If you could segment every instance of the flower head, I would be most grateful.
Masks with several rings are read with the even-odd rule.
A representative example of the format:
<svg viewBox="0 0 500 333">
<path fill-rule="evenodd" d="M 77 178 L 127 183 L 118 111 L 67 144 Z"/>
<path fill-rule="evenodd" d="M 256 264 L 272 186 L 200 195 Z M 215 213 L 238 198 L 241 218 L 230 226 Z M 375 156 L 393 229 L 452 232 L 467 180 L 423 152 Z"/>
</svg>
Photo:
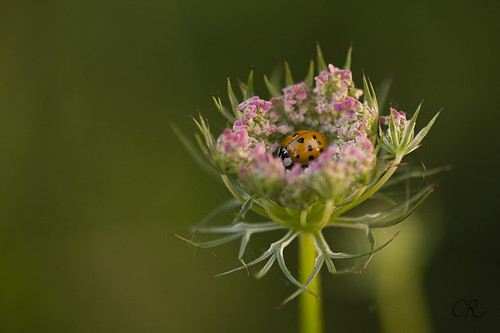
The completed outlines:
<svg viewBox="0 0 500 333">
<path fill-rule="evenodd" d="M 415 137 L 414 129 L 420 105 L 411 120 L 406 120 L 406 115 L 391 108 L 389 116 L 379 116 L 379 102 L 370 81 L 363 77 L 364 90 L 355 88 L 349 65 L 342 69 L 330 65 L 326 66 L 318 47 L 318 74 L 314 75 L 312 64 L 305 80 L 295 84 L 287 64 L 286 86 L 282 88 L 273 85 L 265 78 L 271 96 L 267 99 L 253 95 L 253 70 L 247 84 L 240 84 L 244 99 L 239 103 L 228 78 L 228 88 L 231 112 L 223 106 L 220 98 L 214 98 L 215 104 L 231 125 L 214 139 L 206 121 L 201 117 L 195 121 L 206 143 L 202 148 L 211 164 L 241 207 L 232 225 L 225 227 L 201 227 L 196 231 L 229 233 L 235 236 L 203 244 L 189 242 L 198 246 L 217 245 L 241 236 L 242 242 L 239 258 L 243 265 L 228 273 L 268 260 L 258 276 L 263 276 L 276 259 L 286 277 L 303 291 L 325 263 L 331 273 L 337 272 L 332 260 L 364 257 L 365 261 L 343 269 L 349 271 L 362 271 L 376 251 L 385 246 L 388 242 L 376 248 L 371 229 L 396 224 L 408 216 L 408 202 L 386 212 L 357 217 L 345 216 L 348 212 L 379 191 L 400 166 L 403 157 L 417 148 L 431 127 L 439 113 Z M 308 281 L 300 283 L 290 273 L 284 264 L 283 249 L 301 233 L 308 233 L 313 236 L 318 254 L 317 264 Z M 343 226 L 359 228 L 365 231 L 371 247 L 370 251 L 358 254 L 333 253 L 322 234 L 324 228 Z M 242 259 L 250 234 L 277 229 L 287 230 L 284 237 L 274 244 L 260 257 L 247 264 Z M 434 190 L 430 185 L 411 199 L 412 211 Z M 242 222 L 250 209 L 263 216 L 270 222 L 258 223 Z M 394 219 L 394 212 L 401 209 L 401 214 Z"/>
</svg>

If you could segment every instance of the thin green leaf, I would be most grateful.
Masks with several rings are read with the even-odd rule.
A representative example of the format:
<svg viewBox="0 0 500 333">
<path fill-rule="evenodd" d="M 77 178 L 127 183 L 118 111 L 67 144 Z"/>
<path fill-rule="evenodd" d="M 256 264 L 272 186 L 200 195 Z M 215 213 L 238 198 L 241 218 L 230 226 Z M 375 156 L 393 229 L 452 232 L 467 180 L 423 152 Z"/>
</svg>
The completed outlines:
<svg viewBox="0 0 500 333">
<path fill-rule="evenodd" d="M 332 253 L 321 231 L 321 230 L 311 234 L 313 235 L 313 239 L 316 247 L 323 255 L 326 262 L 327 268 L 329 272 L 333 274 L 336 273 L 336 269 L 334 264 L 329 255 Z"/>
<path fill-rule="evenodd" d="M 214 103 L 221 114 L 231 123 L 233 123 L 235 120 L 234 116 L 230 114 L 227 110 L 222 104 L 220 98 L 216 98 L 215 96 L 212 96 Z"/>
<path fill-rule="evenodd" d="M 390 239 L 380 246 L 376 248 L 374 248 L 374 240 L 373 235 L 370 230 L 368 237 L 370 242 L 371 250 L 363 253 L 356 254 L 336 253 L 332 253 L 331 256 L 334 259 L 352 259 L 362 257 L 369 255 L 372 255 L 377 252 L 381 250 L 385 247 L 391 242 L 392 242 L 399 233 L 400 232 L 397 233 Z"/>
<path fill-rule="evenodd" d="M 373 109 L 375 112 L 373 125 L 372 123 L 372 136 L 371 141 L 375 143 L 377 136 L 377 131 L 379 128 L 379 122 L 378 124 L 379 118 L 379 112 L 380 114 L 377 98 L 377 96 L 372 84 L 369 78 L 368 77 L 368 82 L 370 90 L 371 99 L 372 101 Z"/>
<path fill-rule="evenodd" d="M 279 90 L 272 84 L 271 83 L 268 79 L 266 75 L 264 73 L 264 81 L 267 88 L 272 98 L 273 97 L 278 97 L 280 94 Z"/>
<path fill-rule="evenodd" d="M 256 275 L 255 277 L 256 279 L 260 279 L 267 274 L 267 273 L 270 269 L 274 263 L 277 257 L 276 253 L 275 252 L 268 261 Z"/>
<path fill-rule="evenodd" d="M 211 276 L 209 277 L 214 278 L 226 275 L 242 270 L 259 263 L 263 261 L 275 253 L 277 253 L 275 251 L 273 252 L 266 251 L 263 255 L 249 263 L 246 264 L 246 268 L 245 266 L 241 266 L 222 273 Z"/>
<path fill-rule="evenodd" d="M 247 83 L 246 95 L 245 99 L 249 98 L 253 96 L 254 96 L 253 81 L 253 72 L 254 72 L 253 68 L 252 68 L 249 75 Z"/>
<path fill-rule="evenodd" d="M 202 226 L 208 223 L 217 217 L 241 205 L 240 201 L 234 198 L 232 198 L 218 206 L 207 215 L 198 225 L 198 226 Z"/>
<path fill-rule="evenodd" d="M 200 152 L 177 126 L 172 123 L 169 123 L 172 129 L 193 159 L 201 168 L 218 181 L 220 181 L 220 177 L 218 172 L 215 168 L 210 162 L 203 158 L 203 154 L 200 154 Z"/>
<path fill-rule="evenodd" d="M 276 254 L 278 263 L 283 273 L 288 279 L 288 280 L 294 284 L 298 287 L 309 293 L 313 296 L 317 298 L 319 297 L 316 295 L 305 286 L 293 277 L 293 276 L 290 271 L 287 267 L 284 260 L 283 252 L 284 248 L 282 244 L 279 250 Z"/>
<path fill-rule="evenodd" d="M 285 80 L 286 86 L 292 86 L 294 83 L 291 71 L 287 61 L 285 61 Z"/>
<path fill-rule="evenodd" d="M 318 73 L 324 70 L 327 70 L 327 66 L 323 57 L 323 55 L 319 44 L 318 42 L 316 46 L 317 50 L 317 61 Z"/>
<path fill-rule="evenodd" d="M 205 139 L 206 145 L 210 151 L 211 152 L 215 151 L 214 150 L 215 145 L 215 141 L 212 136 L 207 122 L 205 121 L 201 115 L 202 114 L 198 114 L 199 116 L 199 121 L 197 121 L 192 115 L 191 117 L 194 122 Z"/>
<path fill-rule="evenodd" d="M 418 105 L 418 106 L 411 120 L 408 125 L 404 129 L 402 137 L 401 144 L 402 147 L 406 147 L 408 144 L 411 138 L 412 133 L 414 133 L 415 123 L 416 125 L 416 120 L 420 111 L 423 101 Z"/>
<path fill-rule="evenodd" d="M 396 111 L 392 109 L 390 111 L 389 134 L 396 153 L 399 153 L 400 149 L 399 136 L 398 130 L 396 127 L 393 113 Z"/>
<path fill-rule="evenodd" d="M 414 178 L 420 178 L 432 176 L 445 171 L 451 170 L 452 167 L 449 165 L 445 165 L 447 166 L 443 166 L 430 169 L 422 169 L 410 170 L 400 175 L 396 175 L 392 177 L 385 185 L 384 183 L 384 189 L 398 184 L 409 179 Z"/>
<path fill-rule="evenodd" d="M 247 246 L 250 239 L 251 234 L 250 232 L 246 232 L 243 236 L 241 241 L 240 248 L 239 252 L 238 259 L 246 269 L 247 273 L 247 275 L 249 275 L 249 271 L 248 267 L 243 259 L 243 256 Z"/>
<path fill-rule="evenodd" d="M 384 136 L 381 142 L 382 142 L 382 146 L 384 149 L 386 151 L 392 155 L 390 156 L 395 156 L 396 151 L 395 151 L 394 147 L 390 142 L 388 139 L 388 135 Z"/>
<path fill-rule="evenodd" d="M 238 84 L 243 96 L 243 100 L 246 100 L 250 97 L 247 94 L 248 88 L 246 84 L 239 80 L 237 80 Z"/>
<path fill-rule="evenodd" d="M 387 203 L 391 205 L 396 205 L 397 203 L 396 201 L 387 195 L 379 192 L 375 192 L 370 198 L 379 200 Z M 384 186 L 386 186 L 385 184 Z"/>
<path fill-rule="evenodd" d="M 252 207 L 253 199 L 249 198 L 243 204 L 239 212 L 235 218 L 233 220 L 231 224 L 234 225 L 245 218 L 246 214 Z"/>
<path fill-rule="evenodd" d="M 350 70 L 351 66 L 352 47 L 352 42 L 349 47 L 347 55 L 345 64 L 344 65 L 344 69 L 346 70 Z"/>
<path fill-rule="evenodd" d="M 280 64 L 276 66 L 271 73 L 269 79 L 270 79 L 270 83 L 279 91 L 281 91 L 282 83 L 282 78 L 284 70 L 284 66 Z"/>
<path fill-rule="evenodd" d="M 370 223 L 370 227 L 375 228 L 381 228 L 390 226 L 395 225 L 403 221 L 407 218 L 428 198 L 431 193 L 435 190 L 436 186 L 434 186 L 428 190 L 423 197 L 419 200 L 417 204 L 415 205 L 404 214 L 392 220 L 380 222 Z"/>
<path fill-rule="evenodd" d="M 314 76 L 314 60 L 312 59 L 311 58 L 308 72 L 304 81 L 308 89 L 312 88 Z"/>
<path fill-rule="evenodd" d="M 234 234 L 211 241 L 200 243 L 195 242 L 174 233 L 172 233 L 174 236 L 184 241 L 193 246 L 201 248 L 209 248 L 221 245 L 232 241 L 241 237 L 242 237 L 242 235 L 238 233 L 239 234 Z"/>
<path fill-rule="evenodd" d="M 271 244 L 270 248 L 259 257 L 251 262 L 243 266 L 235 268 L 229 271 L 212 276 L 210 277 L 217 277 L 229 274 L 243 269 L 247 269 L 251 266 L 256 264 L 266 259 L 272 255 L 275 255 L 282 245 L 288 243 L 296 237 L 296 233 L 295 235 L 290 229 L 285 236 L 275 243 Z"/>
<path fill-rule="evenodd" d="M 192 115 L 191 117 L 192 119 L 195 123 L 198 129 L 204 136 L 205 138 L 205 133 L 204 128 L 199 121 L 197 121 Z M 200 119 L 201 122 L 203 122 L 203 119 Z"/>
<path fill-rule="evenodd" d="M 308 279 L 304 284 L 306 287 L 310 285 L 314 279 L 315 279 L 323 265 L 324 261 L 324 257 L 323 255 L 319 255 L 316 259 L 314 267 Z M 299 295 L 304 291 L 303 289 L 299 288 L 298 290 L 283 301 L 277 306 L 277 309 L 279 309 L 295 298 Z"/>
<path fill-rule="evenodd" d="M 199 149 L 210 159 L 211 159 L 211 154 L 208 149 L 204 140 L 204 139 L 201 138 L 200 133 L 196 132 L 198 133 L 194 133 L 195 139 L 198 144 Z"/>
<path fill-rule="evenodd" d="M 386 106 L 387 101 L 390 88 L 392 84 L 392 77 L 388 76 L 383 80 L 377 94 L 378 98 L 378 105 L 380 110 L 384 110 Z"/>
<path fill-rule="evenodd" d="M 196 226 L 191 228 L 192 232 L 207 233 L 232 233 L 249 231 L 249 229 L 253 233 L 265 232 L 275 230 L 286 229 L 286 227 L 280 225 L 272 221 L 266 222 L 258 223 L 254 222 L 250 223 L 238 223 L 234 225 L 226 226 Z"/>
<path fill-rule="evenodd" d="M 420 143 L 424 138 L 427 134 L 433 125 L 435 121 L 442 111 L 440 110 L 431 120 L 427 125 L 427 126 L 422 129 L 415 137 L 411 143 L 407 146 L 407 150 L 405 150 L 405 154 L 408 154 L 418 147 Z"/>
<path fill-rule="evenodd" d="M 230 80 L 229 75 L 227 77 L 227 86 L 228 94 L 231 105 L 232 110 L 235 117 L 235 118 L 239 118 L 239 114 L 237 110 L 237 106 L 239 105 L 239 102 L 235 94 L 234 93 Z"/>
<path fill-rule="evenodd" d="M 367 104 L 369 108 L 373 108 L 373 102 L 367 79 L 363 71 L 363 82 L 364 96 L 364 100 Z"/>
<path fill-rule="evenodd" d="M 379 108 L 378 104 L 377 97 L 375 90 L 372 84 L 370 79 L 368 77 L 368 82 L 370 90 L 373 106 L 373 107 L 377 113 L 375 116 L 376 119 L 378 119 L 379 112 Z M 378 127 L 378 124 L 377 125 Z"/>
<path fill-rule="evenodd" d="M 327 226 L 340 226 L 345 223 L 369 225 L 371 227 L 379 227 L 376 225 L 392 225 L 400 222 L 410 215 L 432 192 L 436 188 L 435 184 L 424 188 L 408 200 L 401 203 L 397 206 L 384 211 L 373 214 L 368 214 L 357 217 L 337 217 L 334 221 L 329 223 Z M 389 218 L 396 214 L 403 214 L 394 219 Z M 416 206 L 412 206 L 415 202 Z"/>
</svg>

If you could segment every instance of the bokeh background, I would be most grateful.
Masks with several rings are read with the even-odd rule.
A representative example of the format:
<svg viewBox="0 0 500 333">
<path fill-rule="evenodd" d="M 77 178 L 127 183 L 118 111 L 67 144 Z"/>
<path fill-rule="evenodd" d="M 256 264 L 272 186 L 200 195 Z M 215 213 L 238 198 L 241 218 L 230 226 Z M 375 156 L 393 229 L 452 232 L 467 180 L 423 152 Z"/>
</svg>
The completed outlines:
<svg viewBox="0 0 500 333">
<path fill-rule="evenodd" d="M 410 318 L 419 318 L 436 332 L 500 332 L 499 279 L 498 157 L 499 27 L 500 2 L 490 1 L 306 1 L 114 1 L 20 1 L 0 1 L 0 332 L 246 332 L 297 331 L 297 302 L 277 311 L 273 308 L 294 289 L 276 269 L 260 282 L 242 273 L 210 280 L 207 276 L 236 266 L 237 243 L 210 251 L 197 250 L 168 235 L 169 230 L 190 237 L 188 227 L 200 221 L 211 209 L 230 197 L 226 190 L 195 165 L 169 127 L 171 121 L 190 136 L 196 130 L 188 116 L 200 110 L 210 121 L 215 134 L 226 126 L 212 103 L 210 94 L 225 91 L 226 71 L 234 78 L 246 78 L 252 65 L 255 69 L 257 92 L 264 95 L 262 76 L 287 59 L 297 78 L 304 76 L 318 40 L 327 61 L 342 67 L 349 44 L 354 45 L 352 70 L 359 87 L 363 68 L 376 86 L 389 74 L 394 79 L 389 98 L 393 106 L 412 114 L 421 99 L 425 100 L 418 125 L 423 126 L 441 107 L 445 109 L 412 161 L 430 168 L 452 163 L 454 170 L 421 181 L 425 183 L 441 178 L 441 185 L 414 217 L 399 226 L 400 236 L 387 248 L 376 256 L 363 275 L 336 277 L 324 275 L 326 331 L 379 332 L 390 331 L 384 318 L 408 322 L 407 333 L 413 326 Z M 483 317 L 453 317 L 452 308 L 459 299 L 479 301 L 475 312 Z M 249 256 L 259 254 L 271 238 L 258 241 L 250 250 Z M 422 305 L 406 314 L 385 313 L 417 303 Z"/>
</svg>

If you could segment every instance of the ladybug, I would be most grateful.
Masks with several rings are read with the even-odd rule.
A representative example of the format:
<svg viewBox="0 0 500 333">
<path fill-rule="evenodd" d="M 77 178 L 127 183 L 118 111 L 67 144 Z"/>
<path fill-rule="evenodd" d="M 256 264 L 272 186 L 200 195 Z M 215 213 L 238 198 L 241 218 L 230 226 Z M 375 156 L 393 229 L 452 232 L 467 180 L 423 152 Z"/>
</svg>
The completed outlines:
<svg viewBox="0 0 500 333">
<path fill-rule="evenodd" d="M 299 130 L 288 136 L 280 143 L 280 147 L 278 151 L 277 156 L 281 158 L 285 167 L 289 169 L 296 163 L 306 166 L 311 161 L 317 158 L 322 151 L 328 146 L 328 140 L 326 136 L 320 132 L 309 130 Z"/>
</svg>

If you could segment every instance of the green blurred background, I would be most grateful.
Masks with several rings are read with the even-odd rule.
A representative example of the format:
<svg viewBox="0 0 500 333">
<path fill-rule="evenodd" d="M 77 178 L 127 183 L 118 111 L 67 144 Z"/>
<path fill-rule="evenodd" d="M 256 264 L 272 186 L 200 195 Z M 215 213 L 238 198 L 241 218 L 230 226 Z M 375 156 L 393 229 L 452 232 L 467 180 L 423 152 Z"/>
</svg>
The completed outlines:
<svg viewBox="0 0 500 333">
<path fill-rule="evenodd" d="M 297 332 L 297 302 L 277 311 L 273 308 L 294 289 L 276 269 L 260 282 L 243 274 L 209 280 L 207 276 L 236 266 L 237 243 L 212 251 L 195 250 L 167 234 L 169 230 L 189 236 L 188 228 L 230 196 L 225 189 L 206 175 L 192 161 L 170 129 L 169 120 L 191 135 L 195 129 L 188 115 L 200 110 L 211 122 L 212 131 L 218 133 L 225 125 L 212 103 L 210 94 L 225 90 L 226 71 L 234 78 L 245 78 L 253 64 L 257 77 L 257 93 L 264 94 L 262 75 L 287 58 L 296 78 L 304 76 L 318 40 L 328 61 L 341 67 L 351 41 L 354 46 L 352 71 L 359 87 L 363 68 L 376 86 L 389 74 L 395 79 L 389 97 L 394 106 L 411 114 L 423 97 L 425 101 L 418 125 L 423 126 L 442 106 L 445 110 L 412 160 L 429 168 L 452 163 L 455 169 L 432 179 L 441 178 L 441 185 L 416 216 L 399 227 L 403 232 L 388 248 L 377 255 L 362 276 L 334 277 L 324 275 L 326 331 L 385 332 L 380 315 L 384 304 L 380 297 L 398 289 L 388 282 L 380 289 L 380 277 L 417 284 L 430 324 L 436 332 L 499 332 L 500 301 L 498 263 L 498 128 L 498 48 L 500 2 L 488 1 L 356 1 L 247 1 L 29 1 L 0 1 L 0 332 Z M 459 299 L 479 299 L 478 313 L 487 312 L 482 318 L 453 316 L 452 307 Z M 406 235 L 418 235 L 416 244 L 407 246 L 408 256 L 385 267 L 392 253 L 404 253 Z M 249 256 L 260 254 L 272 236 L 251 247 Z M 393 302 L 413 303 L 405 294 L 398 294 Z M 419 222 L 423 228 L 412 231 Z"/>
</svg>

